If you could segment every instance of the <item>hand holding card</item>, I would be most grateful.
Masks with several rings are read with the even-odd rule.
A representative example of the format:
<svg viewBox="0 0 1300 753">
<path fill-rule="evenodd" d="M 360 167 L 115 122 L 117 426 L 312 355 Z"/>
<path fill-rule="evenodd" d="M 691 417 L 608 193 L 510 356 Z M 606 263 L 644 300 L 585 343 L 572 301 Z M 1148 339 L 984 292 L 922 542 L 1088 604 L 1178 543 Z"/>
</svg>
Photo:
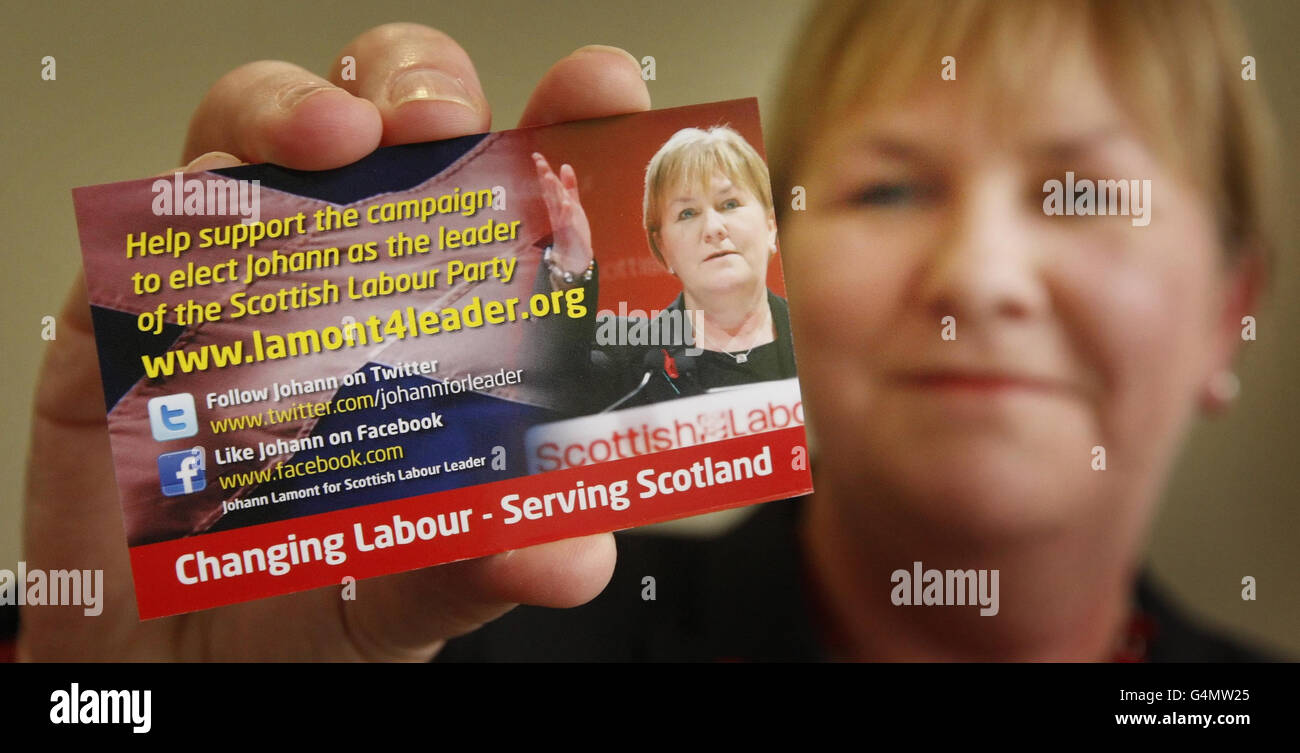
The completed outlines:
<svg viewBox="0 0 1300 753">
<path fill-rule="evenodd" d="M 613 540 L 609 534 L 558 541 L 505 554 L 373 579 L 355 601 L 340 601 L 336 589 L 324 589 L 144 623 L 139 623 L 102 407 L 100 383 L 84 285 L 79 278 L 63 312 L 59 338 L 52 345 L 41 374 L 27 486 L 25 546 L 29 563 L 106 570 L 103 615 L 86 621 L 79 610 L 47 608 L 26 613 L 19 651 L 25 658 L 210 659 L 428 659 L 446 638 L 466 632 L 523 602 L 567 607 L 589 600 L 606 584 L 614 562 Z M 231 72 L 214 86 L 192 121 L 185 151 L 190 170 L 214 169 L 246 162 L 271 161 L 294 169 L 317 170 L 350 164 L 380 145 L 428 141 L 490 130 L 489 110 L 468 55 L 448 36 L 426 27 L 394 23 L 365 32 L 341 53 L 356 57 L 357 80 L 325 80 L 285 62 L 257 62 Z M 521 127 L 649 109 L 649 97 L 634 60 L 613 48 L 583 48 L 552 66 L 535 91 L 520 123 Z"/>
</svg>

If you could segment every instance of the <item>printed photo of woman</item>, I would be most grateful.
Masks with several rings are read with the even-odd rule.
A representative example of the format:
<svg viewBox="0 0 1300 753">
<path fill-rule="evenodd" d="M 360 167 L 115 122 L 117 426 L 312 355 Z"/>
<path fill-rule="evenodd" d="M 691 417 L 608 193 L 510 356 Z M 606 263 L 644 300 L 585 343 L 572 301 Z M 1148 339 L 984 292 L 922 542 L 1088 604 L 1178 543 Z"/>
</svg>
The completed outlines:
<svg viewBox="0 0 1300 753">
<path fill-rule="evenodd" d="M 612 343 L 601 337 L 594 309 L 584 321 L 566 324 L 565 336 L 587 343 L 590 350 L 580 381 L 587 412 L 641 405 L 752 383 L 795 377 L 795 368 L 787 302 L 767 288 L 767 271 L 777 249 L 775 216 L 767 166 L 754 148 L 733 128 L 721 126 L 680 129 L 665 142 L 646 166 L 643 223 L 650 254 L 681 283 L 681 293 L 649 323 L 641 323 L 650 332 L 686 333 L 683 338 L 654 338 L 654 344 Z M 567 163 L 556 173 L 542 154 L 533 155 L 553 231 L 553 242 L 546 252 L 538 285 L 559 291 L 581 285 L 588 288 L 587 300 L 596 301 L 596 263 L 589 222 L 581 204 L 575 172 Z M 628 323 L 610 329 L 626 333 Z"/>
</svg>

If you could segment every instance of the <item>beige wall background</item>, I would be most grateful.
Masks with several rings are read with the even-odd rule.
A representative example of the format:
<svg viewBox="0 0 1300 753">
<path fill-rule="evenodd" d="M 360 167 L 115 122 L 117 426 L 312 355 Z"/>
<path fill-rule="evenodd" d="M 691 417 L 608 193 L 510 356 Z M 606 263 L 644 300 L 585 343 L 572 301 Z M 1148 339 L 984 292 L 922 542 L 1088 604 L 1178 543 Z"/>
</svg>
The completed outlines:
<svg viewBox="0 0 1300 753">
<path fill-rule="evenodd" d="M 7 239 L 0 282 L 0 336 L 6 403 L 0 419 L 0 568 L 12 568 L 20 558 L 22 480 L 27 454 L 31 396 L 45 343 L 40 337 L 40 317 L 55 314 L 81 261 L 69 188 L 137 178 L 176 166 L 190 115 L 208 87 L 225 72 L 251 59 L 289 59 L 323 75 L 342 46 L 367 27 L 398 19 L 426 23 L 450 33 L 471 54 L 494 110 L 493 129 L 513 128 L 532 88 L 551 63 L 583 44 L 603 42 L 656 58 L 657 80 L 648 82 L 655 108 L 758 95 L 765 119 L 771 119 L 776 77 L 800 20 L 811 4 L 805 0 L 717 0 L 705 4 L 678 0 L 407 2 L 271 3 L 226 1 L 197 3 L 12 3 L 4 10 L 8 36 L 0 78 L 2 96 L 0 214 Z M 1150 559 L 1161 582 L 1190 609 L 1214 622 L 1300 654 L 1300 400 L 1295 389 L 1300 368 L 1300 292 L 1296 243 L 1300 222 L 1293 216 L 1270 299 L 1259 315 L 1259 340 L 1246 345 L 1241 365 L 1242 397 L 1229 416 L 1199 425 L 1180 461 L 1150 543 Z M 1300 5 L 1289 0 L 1253 0 L 1242 4 L 1258 65 L 1259 84 L 1269 93 L 1289 142 L 1300 124 L 1300 55 L 1293 41 L 1300 28 Z M 1240 599 L 1241 579 L 1248 574 L 1258 579 L 1258 601 Z M 40 60 L 48 54 L 57 59 L 57 81 L 41 81 Z M 688 525 L 706 531 L 735 519 L 715 516 Z M 1286 174 L 1296 174 L 1294 144 L 1287 144 Z"/>
</svg>

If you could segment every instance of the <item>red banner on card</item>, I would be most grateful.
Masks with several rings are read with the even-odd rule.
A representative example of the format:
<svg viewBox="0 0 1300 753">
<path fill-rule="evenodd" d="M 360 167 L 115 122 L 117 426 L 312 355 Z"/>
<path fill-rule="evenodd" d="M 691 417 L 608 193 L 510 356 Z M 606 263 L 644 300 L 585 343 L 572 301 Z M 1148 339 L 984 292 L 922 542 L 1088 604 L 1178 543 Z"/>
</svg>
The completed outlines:
<svg viewBox="0 0 1300 753">
<path fill-rule="evenodd" d="M 285 521 L 134 547 L 131 552 L 141 619 L 148 619 L 339 583 L 346 577 L 360 579 L 497 553 L 557 539 L 648 524 L 758 502 L 787 498 L 812 491 L 803 426 L 799 426 L 648 455 L 326 513 Z"/>
</svg>

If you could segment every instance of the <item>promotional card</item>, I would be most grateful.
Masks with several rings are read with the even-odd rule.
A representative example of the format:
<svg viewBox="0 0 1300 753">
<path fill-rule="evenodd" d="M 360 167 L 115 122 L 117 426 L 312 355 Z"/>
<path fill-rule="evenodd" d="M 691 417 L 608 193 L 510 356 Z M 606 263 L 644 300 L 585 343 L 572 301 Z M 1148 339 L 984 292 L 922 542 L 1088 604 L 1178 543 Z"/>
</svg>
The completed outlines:
<svg viewBox="0 0 1300 753">
<path fill-rule="evenodd" d="M 141 618 L 152 618 L 372 577 L 546 542 L 805 494 L 811 489 L 801 401 L 757 103 L 746 99 L 380 149 L 352 166 L 308 173 L 262 164 L 80 188 L 73 191 L 105 395 L 107 418 Z"/>
</svg>

